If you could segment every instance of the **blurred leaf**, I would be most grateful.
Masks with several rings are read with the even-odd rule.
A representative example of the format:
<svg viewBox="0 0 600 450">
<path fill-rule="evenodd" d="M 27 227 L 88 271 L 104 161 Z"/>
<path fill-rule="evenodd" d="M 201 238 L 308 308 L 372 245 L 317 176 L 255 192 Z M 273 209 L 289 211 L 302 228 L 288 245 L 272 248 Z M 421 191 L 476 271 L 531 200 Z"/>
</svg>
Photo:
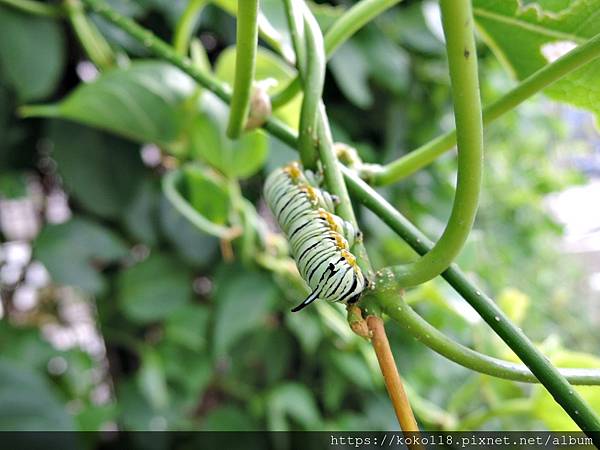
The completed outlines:
<svg viewBox="0 0 600 450">
<path fill-rule="evenodd" d="M 257 54 L 255 73 L 255 81 L 266 85 L 268 94 L 272 95 L 283 88 L 296 76 L 297 72 L 293 69 L 279 57 L 273 53 L 269 51 L 259 47 Z M 220 54 L 216 63 L 215 72 L 218 77 L 232 86 L 235 74 L 236 47 L 229 47 Z M 299 122 L 302 95 L 298 94 L 288 103 L 274 112 L 274 116 L 282 120 L 292 128 L 297 129 Z"/>
<path fill-rule="evenodd" d="M 149 348 L 145 348 L 141 354 L 142 364 L 137 374 L 137 379 L 140 390 L 155 410 L 161 410 L 167 407 L 169 400 L 169 396 L 165 376 L 164 366 L 160 356 L 154 349 Z"/>
<path fill-rule="evenodd" d="M 137 146 L 122 139 L 75 124 L 59 121 L 53 121 L 49 134 L 53 142 L 52 158 L 58 163 L 58 170 L 68 191 L 85 209 L 104 218 L 116 218 L 125 213 L 145 172 Z"/>
<path fill-rule="evenodd" d="M 499 295 L 497 301 L 500 307 L 508 316 L 510 320 L 517 324 L 521 324 L 527 313 L 530 303 L 530 298 L 522 292 L 513 288 L 505 288 Z"/>
<path fill-rule="evenodd" d="M 198 351 L 206 347 L 206 343 L 210 311 L 206 306 L 196 305 L 186 305 L 173 313 L 167 320 L 165 326 L 165 339 L 178 344 L 191 350 Z"/>
<path fill-rule="evenodd" d="M 124 312 L 131 320 L 143 323 L 163 319 L 184 305 L 190 300 L 192 293 L 192 280 L 188 268 L 170 254 L 152 253 L 149 258 L 127 269 L 120 273 L 118 282 L 119 290 L 119 300 Z"/>
<path fill-rule="evenodd" d="M 60 80 L 65 62 L 65 43 L 61 27 L 57 21 L 50 19 L 22 13 L 5 6 L 0 6 L 0 72 L 2 76 L 16 91 L 21 102 L 41 99 L 50 95 L 55 89 Z"/>
<path fill-rule="evenodd" d="M 233 406 L 223 406 L 211 411 L 203 420 L 202 425 L 202 429 L 205 431 L 225 431 L 229 432 L 234 431 L 248 431 L 257 430 L 257 426 L 251 419 L 247 412 Z"/>
<path fill-rule="evenodd" d="M 214 322 L 214 356 L 221 356 L 227 353 L 230 347 L 247 332 L 259 326 L 263 323 L 271 305 L 277 293 L 275 286 L 270 278 L 261 272 L 251 272 L 235 270 L 232 268 L 221 273 L 217 283 L 215 295 L 216 308 Z"/>
<path fill-rule="evenodd" d="M 543 421 L 550 431 L 579 431 L 580 429 L 570 417 L 557 405 L 555 401 L 543 386 L 538 385 L 534 387 L 533 402 L 533 411 L 536 416 Z M 591 355 L 561 350 L 552 354 L 550 360 L 557 367 L 600 368 L 600 358 Z M 590 407 L 595 411 L 600 411 L 600 390 L 595 386 L 578 386 L 573 388 L 579 393 Z"/>
<path fill-rule="evenodd" d="M 55 283 L 76 286 L 89 293 L 94 294 L 101 294 L 105 287 L 105 281 L 99 272 L 103 265 L 123 258 L 127 253 L 127 249 L 121 239 L 111 231 L 93 222 L 80 218 L 74 218 L 63 224 L 45 226 L 34 243 L 34 257 L 43 263 Z"/>
<path fill-rule="evenodd" d="M 16 171 L 0 174 L 0 198 L 16 199 L 26 197 L 27 195 L 27 178 L 25 173 Z"/>
<path fill-rule="evenodd" d="M 217 239 L 202 232 L 195 227 L 172 206 L 167 199 L 163 196 L 160 203 L 160 222 L 161 228 L 166 238 L 176 249 L 181 257 L 187 262 L 195 266 L 206 266 L 212 260 L 215 255 L 218 245 Z"/>
<path fill-rule="evenodd" d="M 348 41 L 338 49 L 330 61 L 329 66 L 340 89 L 349 100 L 358 107 L 365 109 L 372 105 L 373 99 L 368 82 L 370 73 L 369 64 L 365 58 L 362 49 L 352 40 Z"/>
<path fill-rule="evenodd" d="M 0 353 L 4 359 L 17 362 L 27 368 L 38 370 L 45 371 L 49 360 L 58 353 L 47 341 L 43 340 L 41 334 L 37 328 L 18 328 L 10 326 L 7 320 L 0 321 Z"/>
<path fill-rule="evenodd" d="M 306 430 L 317 428 L 320 420 L 320 415 L 314 398 L 310 390 L 301 384 L 293 383 L 286 383 L 276 387 L 268 394 L 267 403 L 268 412 L 267 417 L 268 429 L 271 431 L 288 431 L 294 429 L 290 420 L 299 425 Z"/>
<path fill-rule="evenodd" d="M 194 101 L 185 103 L 194 92 L 195 84 L 191 78 L 173 66 L 159 61 L 138 61 L 125 68 L 116 68 L 102 74 L 92 82 L 80 85 L 58 104 L 26 107 L 23 112 L 27 115 L 53 117 L 68 119 L 94 127 L 104 129 L 141 142 L 153 142 L 158 145 L 177 150 L 185 148 L 185 133 L 186 117 L 198 111 Z"/>
<path fill-rule="evenodd" d="M 475 17 L 478 24 L 484 31 L 483 36 L 497 56 L 518 79 L 523 79 L 571 49 L 596 35 L 600 29 L 600 17 L 597 13 L 600 8 L 600 0 L 576 0 L 562 5 L 558 13 L 554 0 L 539 0 L 534 4 L 524 6 L 517 0 L 499 2 L 492 0 L 475 0 L 473 4 Z M 595 60 L 551 85 L 543 91 L 552 98 L 593 112 L 600 122 L 600 60 Z"/>
<path fill-rule="evenodd" d="M 74 424 L 71 418 L 66 412 L 64 406 L 49 386 L 47 381 L 34 372 L 20 367 L 12 361 L 0 359 L 0 430 L 7 431 L 31 431 L 42 430 L 65 431 L 74 430 Z"/>
<path fill-rule="evenodd" d="M 338 371 L 350 382 L 365 389 L 373 389 L 374 387 L 372 376 L 367 365 L 363 358 L 358 355 L 353 353 L 336 350 L 336 351 L 329 351 L 329 358 Z"/>
<path fill-rule="evenodd" d="M 158 208 L 161 197 L 159 188 L 156 184 L 147 179 L 137 183 L 137 188 L 131 200 L 126 208 L 122 211 L 122 221 L 129 234 L 135 239 L 149 245 L 156 245 L 159 239 L 158 220 Z"/>
<path fill-rule="evenodd" d="M 216 173 L 207 168 L 194 165 L 186 165 L 183 170 L 188 194 L 189 201 L 196 211 L 212 222 L 220 224 L 226 224 L 228 216 L 230 200 L 227 188 L 226 180 L 221 177 Z"/>
<path fill-rule="evenodd" d="M 298 339 L 304 351 L 309 355 L 314 354 L 323 336 L 320 320 L 313 314 L 308 313 L 303 315 L 295 314 L 285 314 L 285 320 L 286 324 Z"/>
</svg>

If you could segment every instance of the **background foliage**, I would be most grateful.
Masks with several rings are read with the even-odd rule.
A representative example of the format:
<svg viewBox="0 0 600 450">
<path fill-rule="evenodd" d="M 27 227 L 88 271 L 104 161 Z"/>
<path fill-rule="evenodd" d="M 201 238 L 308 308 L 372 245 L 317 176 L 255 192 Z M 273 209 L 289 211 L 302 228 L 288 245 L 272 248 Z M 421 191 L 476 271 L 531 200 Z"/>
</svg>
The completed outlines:
<svg viewBox="0 0 600 450">
<path fill-rule="evenodd" d="M 262 268 L 253 258 L 267 233 L 259 229 L 227 243 L 218 239 L 253 220 L 238 190 L 268 219 L 259 193 L 266 173 L 296 155 L 259 130 L 233 142 L 225 137 L 227 107 L 176 68 L 149 57 L 144 47 L 93 15 L 92 20 L 118 55 L 119 66 L 99 74 L 83 52 L 68 22 L 28 15 L 0 5 L 0 193 L 2 212 L 0 355 L 0 429 L 167 429 L 376 430 L 397 428 L 370 346 L 349 331 L 342 310 L 320 303 L 300 314 L 287 312 L 302 294 L 279 271 Z M 572 165 L 573 157 L 589 154 L 595 134 L 541 96 L 501 120 L 486 132 L 485 192 L 474 232 L 457 262 L 491 292 L 506 312 L 561 366 L 600 367 L 600 360 L 590 354 L 598 348 L 597 320 L 579 261 L 560 252 L 561 227 L 547 214 L 545 196 L 586 180 Z M 453 126 L 444 47 L 434 18 L 436 3 L 407 1 L 384 14 L 338 50 L 330 62 L 325 96 L 336 139 L 354 145 L 366 162 L 387 162 Z M 575 426 L 542 388 L 471 373 L 431 352 L 395 326 L 387 328 L 419 422 L 429 429 L 569 429 Z M 514 83 L 500 65 L 504 63 L 520 79 L 547 63 L 537 49 L 558 37 L 566 45 L 591 37 L 599 25 L 579 26 L 590 2 L 538 2 L 538 9 L 517 10 L 517 2 L 474 1 L 482 39 L 480 47 L 483 104 L 494 100 Z M 431 236 L 439 235 L 448 216 L 454 191 L 455 160 L 446 156 L 430 168 L 382 192 Z M 407 299 L 437 327 L 477 350 L 509 359 L 516 358 L 442 282 L 433 281 L 407 292 Z M 235 2 L 219 1 L 204 8 L 196 31 L 214 73 L 228 83 L 234 78 Z M 112 0 L 111 4 L 169 41 L 186 2 Z M 369 212 L 359 210 L 369 252 L 376 267 L 411 260 L 415 255 Z M 597 112 L 597 61 L 552 86 L 548 96 Z M 188 222 L 160 190 L 165 172 L 188 161 L 177 188 L 207 220 L 204 232 Z M 257 79 L 268 79 L 271 94 L 296 74 L 276 53 L 263 48 L 258 54 Z M 262 0 L 261 7 L 279 46 L 290 48 L 280 1 Z M 311 4 L 325 30 L 347 5 Z M 275 113 L 291 126 L 297 126 L 300 96 Z M 595 388 L 579 388 L 595 409 L 600 410 L 600 392 Z"/>
</svg>

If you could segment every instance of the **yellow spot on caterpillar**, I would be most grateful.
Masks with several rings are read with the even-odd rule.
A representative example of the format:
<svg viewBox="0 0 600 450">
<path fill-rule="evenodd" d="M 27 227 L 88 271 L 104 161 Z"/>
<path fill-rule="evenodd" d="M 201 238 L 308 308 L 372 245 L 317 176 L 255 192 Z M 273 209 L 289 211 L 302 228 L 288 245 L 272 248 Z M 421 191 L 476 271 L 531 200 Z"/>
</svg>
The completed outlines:
<svg viewBox="0 0 600 450">
<path fill-rule="evenodd" d="M 344 253 L 345 252 L 349 254 L 346 250 L 348 247 L 347 248 L 347 243 L 343 237 L 338 233 L 337 232 L 333 232 L 332 234 L 335 239 L 336 243 L 336 246 L 341 249 L 342 249 L 342 257 Z M 345 255 L 344 258 L 346 258 Z"/>
<path fill-rule="evenodd" d="M 299 164 L 296 162 L 292 162 L 283 169 L 285 173 L 289 174 L 287 175 L 293 180 L 291 181 L 296 181 L 301 178 L 302 174 Z"/>
<path fill-rule="evenodd" d="M 345 250 L 342 250 L 341 253 L 342 256 L 351 267 L 357 272 L 358 272 L 359 268 L 354 255 L 352 255 L 349 251 Z"/>
<path fill-rule="evenodd" d="M 325 210 L 319 207 L 318 211 L 319 217 L 326 220 L 329 226 L 332 231 L 340 232 L 341 231 L 338 226 L 337 222 L 335 220 L 333 215 Z"/>
<path fill-rule="evenodd" d="M 316 204 L 318 203 L 318 197 L 316 192 L 315 189 L 308 185 L 302 185 L 298 188 L 303 192 L 306 193 L 307 196 L 311 203 Z"/>
</svg>

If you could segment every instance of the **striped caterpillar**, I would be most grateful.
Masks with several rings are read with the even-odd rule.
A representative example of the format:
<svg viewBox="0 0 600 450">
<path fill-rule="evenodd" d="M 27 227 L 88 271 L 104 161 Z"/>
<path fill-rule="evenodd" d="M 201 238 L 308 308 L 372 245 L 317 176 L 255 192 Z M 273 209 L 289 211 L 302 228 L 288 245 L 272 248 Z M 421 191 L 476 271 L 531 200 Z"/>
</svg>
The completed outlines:
<svg viewBox="0 0 600 450">
<path fill-rule="evenodd" d="M 298 163 L 294 162 L 271 173 L 265 182 L 264 191 L 266 200 L 288 240 L 293 258 L 301 275 L 312 291 L 304 301 L 294 308 L 293 312 L 299 311 L 319 298 L 333 302 L 353 303 L 358 300 L 367 283 L 350 249 L 360 233 L 348 222 L 333 214 L 334 208 L 337 198 L 324 191 L 312 186 Z"/>
</svg>

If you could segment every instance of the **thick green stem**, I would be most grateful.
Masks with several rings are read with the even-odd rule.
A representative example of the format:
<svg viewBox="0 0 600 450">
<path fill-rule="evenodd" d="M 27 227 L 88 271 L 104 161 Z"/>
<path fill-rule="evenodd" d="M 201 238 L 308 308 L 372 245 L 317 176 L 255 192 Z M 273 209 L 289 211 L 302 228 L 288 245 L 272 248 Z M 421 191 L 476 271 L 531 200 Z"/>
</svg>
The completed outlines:
<svg viewBox="0 0 600 450">
<path fill-rule="evenodd" d="M 243 131 L 249 113 L 255 67 L 258 38 L 258 28 L 257 24 L 258 10 L 258 0 L 238 1 L 237 24 L 235 76 L 227 133 L 230 138 L 237 139 Z"/>
<path fill-rule="evenodd" d="M 25 13 L 44 17 L 59 18 L 66 16 L 64 10 L 58 5 L 53 5 L 32 0 L 0 0 L 0 5 L 5 5 L 21 11 Z"/>
<path fill-rule="evenodd" d="M 519 329 L 515 327 L 497 307 L 491 298 L 483 294 L 453 265 L 442 274 L 448 283 L 468 301 L 483 318 L 529 368 L 557 401 L 583 430 L 600 430 L 600 424 L 594 412 L 571 387 L 554 366 L 552 366 Z M 230 102 L 231 93 L 218 81 L 195 68 L 188 59 L 182 58 L 169 46 L 149 32 L 132 21 L 119 15 L 101 0 L 82 0 L 108 20 L 137 39 L 147 44 L 147 48 L 157 56 L 170 62 L 181 69 L 204 87 L 210 90 L 225 102 Z M 424 254 L 429 250 L 425 236 L 421 233 L 384 199 L 353 172 L 341 166 L 347 186 L 361 202 L 374 212 L 402 237 L 419 253 Z M 271 116 L 266 122 L 263 128 L 291 147 L 296 149 L 297 137 L 289 127 Z"/>
<path fill-rule="evenodd" d="M 524 334 L 519 328 L 515 326 L 490 298 L 469 281 L 454 263 L 441 276 L 465 299 L 516 354 L 583 431 L 600 431 L 600 421 L 595 413 L 572 387 L 564 377 L 545 357 Z M 362 203 L 389 226 L 419 254 L 426 254 L 431 248 L 431 242 L 379 194 L 351 171 L 343 167 L 343 170 L 348 188 Z M 394 285 L 395 294 L 399 294 L 399 285 Z"/>
<path fill-rule="evenodd" d="M 438 330 L 430 324 L 411 308 L 397 292 L 392 292 L 391 295 L 379 295 L 378 300 L 384 312 L 408 332 L 431 349 L 462 366 L 481 373 L 504 379 L 530 383 L 539 383 L 538 379 L 526 366 L 495 358 L 478 352 L 456 342 Z M 558 371 L 571 383 L 577 385 L 600 385 L 600 370 L 590 369 L 565 368 Z M 390 272 L 385 269 L 380 272 L 379 278 L 385 279 Z"/>
<path fill-rule="evenodd" d="M 322 35 L 318 23 L 305 5 L 303 13 L 306 37 L 306 55 L 305 68 L 300 66 L 300 71 L 303 75 L 304 93 L 300 116 L 299 135 L 299 150 L 302 163 L 306 168 L 315 169 L 317 157 L 316 149 L 317 139 L 317 122 L 325 78 L 326 62 Z"/>
<path fill-rule="evenodd" d="M 103 36 L 92 22 L 86 16 L 80 0 L 65 0 L 64 4 L 69 20 L 78 39 L 86 54 L 98 69 L 105 70 L 113 66 L 116 62 L 116 58 L 110 46 Z"/>
<path fill-rule="evenodd" d="M 600 56 L 600 33 L 593 38 L 558 59 L 535 72 L 502 97 L 485 108 L 483 112 L 483 120 L 484 126 L 491 123 L 529 98 L 555 82 Z M 440 136 L 393 162 L 365 176 L 371 180 L 374 185 L 386 185 L 394 183 L 410 175 L 431 163 L 456 145 L 456 130 L 451 131 Z"/>
<path fill-rule="evenodd" d="M 179 55 L 183 56 L 187 55 L 190 42 L 198 18 L 203 8 L 209 0 L 191 0 L 187 3 L 186 7 L 176 25 L 173 41 L 173 46 L 175 50 Z"/>
<path fill-rule="evenodd" d="M 324 40 L 326 59 L 330 58 L 337 49 L 353 35 L 364 26 L 385 11 L 400 2 L 402 0 L 362 0 L 356 4 L 351 8 L 334 23 L 325 34 Z M 271 101 L 273 109 L 277 109 L 285 104 L 295 96 L 302 88 L 300 77 L 296 77 L 283 89 L 273 96 Z"/>
<path fill-rule="evenodd" d="M 483 136 L 477 70 L 477 60 L 470 0 L 441 0 L 442 19 L 445 33 L 458 138 L 458 166 L 456 194 L 451 214 L 447 225 L 439 240 L 429 252 L 415 262 L 393 267 L 392 270 L 398 283 L 405 287 L 417 285 L 433 278 L 445 270 L 459 253 L 467 239 L 476 215 L 481 185 L 481 176 L 483 161 Z"/>
</svg>

